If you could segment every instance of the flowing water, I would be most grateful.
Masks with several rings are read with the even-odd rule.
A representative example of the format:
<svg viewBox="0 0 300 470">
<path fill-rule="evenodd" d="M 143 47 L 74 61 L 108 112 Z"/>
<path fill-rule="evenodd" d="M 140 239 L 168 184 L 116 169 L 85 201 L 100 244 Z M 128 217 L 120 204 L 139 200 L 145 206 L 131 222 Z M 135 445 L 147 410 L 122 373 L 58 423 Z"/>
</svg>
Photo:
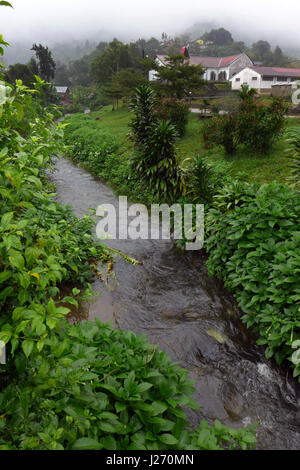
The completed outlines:
<svg viewBox="0 0 300 470">
<path fill-rule="evenodd" d="M 195 425 L 203 418 L 211 422 L 217 418 L 227 425 L 239 427 L 258 421 L 258 449 L 300 449 L 300 394 L 296 383 L 264 357 L 263 349 L 255 345 L 253 337 L 239 321 L 239 312 L 232 298 L 225 291 L 217 280 L 208 276 L 203 255 L 197 251 L 181 253 L 175 251 L 171 242 L 163 240 L 111 240 L 104 242 L 141 261 L 142 265 L 133 266 L 120 258 L 115 263 L 114 276 L 107 285 L 99 280 L 94 281 L 93 288 L 99 295 L 89 309 L 88 318 L 92 319 L 97 317 L 106 322 L 111 322 L 113 326 L 131 330 L 138 334 L 146 334 L 151 342 L 156 344 L 189 371 L 190 378 L 194 380 L 196 389 L 194 397 L 200 405 L 200 411 L 189 411 L 190 424 Z M 53 179 L 57 188 L 57 199 L 63 204 L 72 205 L 77 216 L 82 216 L 91 209 L 108 202 L 118 208 L 118 199 L 110 188 L 67 160 L 62 159 L 57 161 Z"/>
</svg>

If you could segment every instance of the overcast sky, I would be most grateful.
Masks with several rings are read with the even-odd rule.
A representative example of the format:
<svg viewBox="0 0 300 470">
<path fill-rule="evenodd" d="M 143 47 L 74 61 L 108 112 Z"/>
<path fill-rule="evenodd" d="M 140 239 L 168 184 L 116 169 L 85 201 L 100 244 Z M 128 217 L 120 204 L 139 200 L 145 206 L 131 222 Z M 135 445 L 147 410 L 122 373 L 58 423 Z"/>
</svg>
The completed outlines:
<svg viewBox="0 0 300 470">
<path fill-rule="evenodd" d="M 197 22 L 214 21 L 218 24 L 233 28 L 241 38 L 251 37 L 253 32 L 257 39 L 268 38 L 280 44 L 288 42 L 290 46 L 300 47 L 300 0 L 294 0 L 253 0 L 246 2 L 235 0 L 214 0 L 210 1 L 198 0 L 88 0 L 10 0 L 15 10 L 0 6 L 0 31 L 12 44 L 14 40 L 25 39 L 54 42 L 62 39 L 85 38 L 91 37 L 101 30 L 111 31 L 117 36 L 126 36 L 130 39 L 135 39 L 139 37 L 160 36 L 163 31 L 171 35 L 181 31 Z"/>
</svg>

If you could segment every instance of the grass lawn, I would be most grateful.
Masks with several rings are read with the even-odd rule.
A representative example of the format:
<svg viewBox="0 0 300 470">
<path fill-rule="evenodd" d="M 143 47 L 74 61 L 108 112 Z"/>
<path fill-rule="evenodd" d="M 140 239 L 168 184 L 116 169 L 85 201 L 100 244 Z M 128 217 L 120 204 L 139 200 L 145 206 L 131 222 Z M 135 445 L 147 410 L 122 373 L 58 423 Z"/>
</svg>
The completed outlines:
<svg viewBox="0 0 300 470">
<path fill-rule="evenodd" d="M 289 174 L 288 161 L 285 151 L 286 145 L 282 137 L 275 144 L 269 155 L 262 156 L 252 155 L 245 151 L 240 150 L 233 156 L 226 156 L 221 148 L 217 147 L 209 151 L 204 149 L 201 133 L 202 122 L 197 115 L 191 113 L 185 136 L 179 140 L 177 145 L 179 154 L 181 160 L 191 157 L 196 154 L 205 154 L 208 160 L 212 162 L 224 160 L 231 164 L 231 171 L 233 176 L 239 174 L 245 181 L 254 181 L 261 183 L 273 181 L 284 182 Z M 115 135 L 117 139 L 121 144 L 120 152 L 131 148 L 132 144 L 127 137 L 128 131 L 128 126 L 131 116 L 127 106 L 123 104 L 117 111 L 113 111 L 111 106 L 104 107 L 99 111 L 91 113 L 91 116 L 98 121 L 100 127 Z M 287 127 L 300 126 L 300 118 L 289 118 L 287 121 Z"/>
</svg>

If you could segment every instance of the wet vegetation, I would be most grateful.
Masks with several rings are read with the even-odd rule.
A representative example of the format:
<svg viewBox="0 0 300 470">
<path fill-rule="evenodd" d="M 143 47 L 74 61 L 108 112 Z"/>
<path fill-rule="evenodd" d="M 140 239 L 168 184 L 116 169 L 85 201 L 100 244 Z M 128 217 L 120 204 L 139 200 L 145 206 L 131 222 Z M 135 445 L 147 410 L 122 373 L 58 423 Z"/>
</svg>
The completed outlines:
<svg viewBox="0 0 300 470">
<path fill-rule="evenodd" d="M 277 364 L 285 363 L 292 369 L 294 378 L 300 379 L 300 307 L 299 279 L 300 267 L 299 126 L 284 119 L 285 107 L 280 101 L 266 105 L 258 104 L 249 90 L 243 90 L 238 111 L 205 124 L 188 114 L 187 105 L 181 99 L 184 94 L 186 75 L 176 86 L 175 97 L 163 97 L 145 83 L 145 72 L 153 63 L 140 62 L 134 45 L 127 46 L 115 40 L 89 63 L 102 87 L 103 98 L 113 101 L 113 109 L 103 108 L 90 116 L 79 114 L 67 117 L 63 124 L 55 122 L 62 115 L 52 103 L 51 87 L 31 71 L 28 87 L 20 79 L 13 85 L 4 82 L 1 74 L 0 119 L 0 307 L 0 352 L 5 348 L 7 360 L 0 370 L 0 450 L 76 450 L 245 449 L 254 447 L 256 440 L 254 426 L 232 429 L 215 420 L 213 425 L 203 420 L 192 430 L 185 411 L 200 409 L 192 397 L 195 388 L 187 373 L 147 339 L 130 331 L 117 330 L 97 320 L 71 323 L 69 313 L 83 300 L 92 300 L 91 283 L 99 263 L 111 270 L 113 251 L 93 239 L 94 219 L 90 216 L 76 217 L 70 207 L 64 207 L 55 200 L 55 190 L 47 178 L 56 157 L 68 156 L 99 178 L 105 179 L 120 193 L 136 201 L 205 204 L 207 268 L 210 274 L 222 280 L 225 286 L 235 297 L 242 312 L 242 320 L 257 336 L 257 344 L 264 346 L 267 359 L 274 358 Z M 50 52 L 39 45 L 34 48 L 38 56 L 51 58 L 52 70 L 43 74 L 47 80 L 54 76 L 55 65 Z M 224 29 L 209 33 L 227 37 L 227 46 L 238 47 Z M 265 48 L 271 62 L 270 49 L 259 41 L 253 46 L 257 53 Z M 184 61 L 177 57 L 173 64 L 187 74 Z M 223 337 L 212 329 L 207 332 L 221 343 Z M 7 44 L 0 35 L 0 55 Z M 278 182 L 272 180 L 279 169 L 283 169 Z M 120 98 L 125 98 L 125 105 L 117 110 Z M 259 180 L 255 161 L 263 170 Z M 140 86 L 134 89 L 136 69 Z M 103 103 L 98 89 L 95 93 L 99 104 Z M 65 284 L 71 293 L 63 295 Z M 8 2 L 0 2 L 0 6 L 11 6 Z M 129 106 L 126 102 L 134 88 Z"/>
<path fill-rule="evenodd" d="M 78 307 L 79 299 L 92 297 L 89 281 L 93 278 L 93 265 L 98 262 L 107 263 L 111 255 L 109 250 L 92 239 L 93 220 L 87 216 L 80 219 L 74 216 L 70 208 L 64 207 L 54 200 L 55 194 L 48 182 L 46 171 L 52 167 L 53 159 L 65 151 L 62 140 L 64 125 L 53 123 L 59 114 L 54 106 L 46 108 L 36 104 L 35 97 L 45 84 L 40 79 L 33 91 L 20 82 L 5 88 L 0 107 L 0 167 L 1 265 L 0 282 L 1 286 L 0 349 L 6 348 L 7 359 L 0 372 L 0 450 L 125 449 L 231 449 L 252 447 L 256 440 L 252 429 L 233 430 L 224 426 L 218 421 L 211 427 L 204 420 L 196 430 L 190 431 L 185 413 L 181 407 L 198 408 L 191 396 L 194 390 L 185 370 L 172 363 L 167 355 L 149 343 L 145 337 L 138 337 L 128 331 L 118 331 L 98 321 L 70 324 L 67 318 L 72 306 Z M 107 143 L 101 138 L 102 150 L 98 155 L 105 161 L 117 147 L 113 141 Z M 63 286 L 66 282 L 74 286 L 70 295 L 63 297 Z M 90 152 L 98 148 L 97 141 Z"/>
<path fill-rule="evenodd" d="M 177 177 L 182 174 L 183 182 L 182 189 L 177 196 L 168 189 L 168 195 L 171 201 L 205 203 L 207 208 L 206 226 L 207 236 L 205 248 L 209 255 L 208 262 L 209 272 L 223 280 L 226 287 L 233 292 L 244 314 L 242 320 L 258 334 L 258 344 L 266 346 L 266 358 L 274 357 L 279 365 L 286 359 L 294 369 L 294 378 L 300 375 L 300 369 L 294 353 L 300 338 L 299 295 L 299 223 L 300 217 L 299 192 L 285 184 L 273 182 L 261 185 L 245 182 L 243 178 L 237 179 L 230 174 L 230 165 L 225 162 L 212 165 L 205 154 L 183 162 L 183 168 L 177 167 Z M 92 162 L 98 158 L 92 153 L 84 165 L 98 176 L 106 178 L 115 186 L 121 185 L 122 191 L 134 198 L 136 186 L 146 179 L 149 183 L 146 190 L 139 188 L 139 199 L 145 202 L 164 201 L 166 197 L 157 190 L 157 185 L 171 183 L 175 179 L 166 173 L 157 174 L 152 183 L 149 175 L 130 171 L 133 159 L 138 159 L 139 169 L 144 165 L 144 173 L 149 168 L 154 169 L 156 164 L 152 159 L 148 146 L 156 148 L 156 140 L 152 132 L 153 112 L 153 92 L 144 86 L 137 90 L 133 103 L 134 117 L 130 125 L 135 134 L 135 144 L 140 150 L 145 145 L 147 149 L 145 156 L 140 153 L 118 151 L 110 157 L 116 162 L 115 173 L 97 172 Z M 275 136 L 275 130 L 280 137 L 284 123 L 284 105 L 274 102 L 269 114 L 264 106 L 258 105 L 253 101 L 252 93 L 245 89 L 239 113 L 235 116 L 238 124 L 233 126 L 233 135 L 238 131 L 244 135 L 250 112 L 262 114 L 262 121 L 266 120 L 265 126 L 266 132 L 264 143 L 268 141 L 269 151 Z M 291 146 L 285 149 L 292 151 L 294 156 L 286 160 L 294 180 L 298 178 L 296 153 L 299 134 L 296 127 L 291 134 L 285 134 L 282 138 L 287 139 L 286 135 L 293 135 L 288 141 Z M 263 159 L 259 142 L 251 138 L 254 129 L 246 143 Z M 73 131 L 67 125 L 66 132 L 67 142 L 72 142 L 76 149 Z M 222 128 L 218 131 L 228 138 L 229 130 L 223 129 L 222 122 L 215 122 L 211 126 Z M 130 180 L 124 188 L 123 173 L 127 169 Z M 86 120 L 87 127 L 95 125 L 91 117 Z M 80 161 L 74 151 L 71 155 L 76 161 Z M 77 118 L 70 117 L 67 122 L 76 122 Z M 268 131 L 273 122 L 273 132 Z M 216 129 L 210 135 L 216 135 Z M 167 138 L 168 144 L 173 139 Z M 176 183 L 177 190 L 181 187 Z"/>
</svg>

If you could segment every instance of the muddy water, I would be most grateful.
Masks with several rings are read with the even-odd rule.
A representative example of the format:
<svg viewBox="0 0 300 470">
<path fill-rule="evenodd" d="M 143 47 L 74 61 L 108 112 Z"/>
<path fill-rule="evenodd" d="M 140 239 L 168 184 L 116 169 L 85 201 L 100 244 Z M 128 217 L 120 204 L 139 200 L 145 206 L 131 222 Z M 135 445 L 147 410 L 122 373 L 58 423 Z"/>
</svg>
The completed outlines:
<svg viewBox="0 0 300 470">
<path fill-rule="evenodd" d="M 259 420 L 258 435 L 259 443 L 257 447 L 264 449 L 300 449 L 300 395 L 294 382 L 278 370 L 275 365 L 265 360 L 262 349 L 256 346 L 252 337 L 239 322 L 238 312 L 233 300 L 216 280 L 208 276 L 203 257 L 197 252 L 176 253 L 169 241 L 122 240 L 104 242 L 141 261 L 143 265 L 133 266 L 120 259 L 115 263 L 114 276 L 107 285 L 97 280 L 92 287 L 100 294 L 90 308 L 88 315 L 91 319 L 97 317 L 118 327 L 131 330 L 138 334 L 145 333 L 151 342 L 157 343 L 185 368 L 189 370 L 189 375 L 195 382 L 195 398 L 201 407 L 200 411 L 189 413 L 190 423 L 195 426 L 204 416 L 210 422 L 216 418 L 233 427 L 240 427 Z M 118 206 L 118 200 L 110 188 L 67 160 L 60 159 L 57 163 L 53 178 L 57 188 L 57 198 L 61 203 L 73 206 L 76 214 L 81 216 L 101 204 L 109 203 Z"/>
</svg>

